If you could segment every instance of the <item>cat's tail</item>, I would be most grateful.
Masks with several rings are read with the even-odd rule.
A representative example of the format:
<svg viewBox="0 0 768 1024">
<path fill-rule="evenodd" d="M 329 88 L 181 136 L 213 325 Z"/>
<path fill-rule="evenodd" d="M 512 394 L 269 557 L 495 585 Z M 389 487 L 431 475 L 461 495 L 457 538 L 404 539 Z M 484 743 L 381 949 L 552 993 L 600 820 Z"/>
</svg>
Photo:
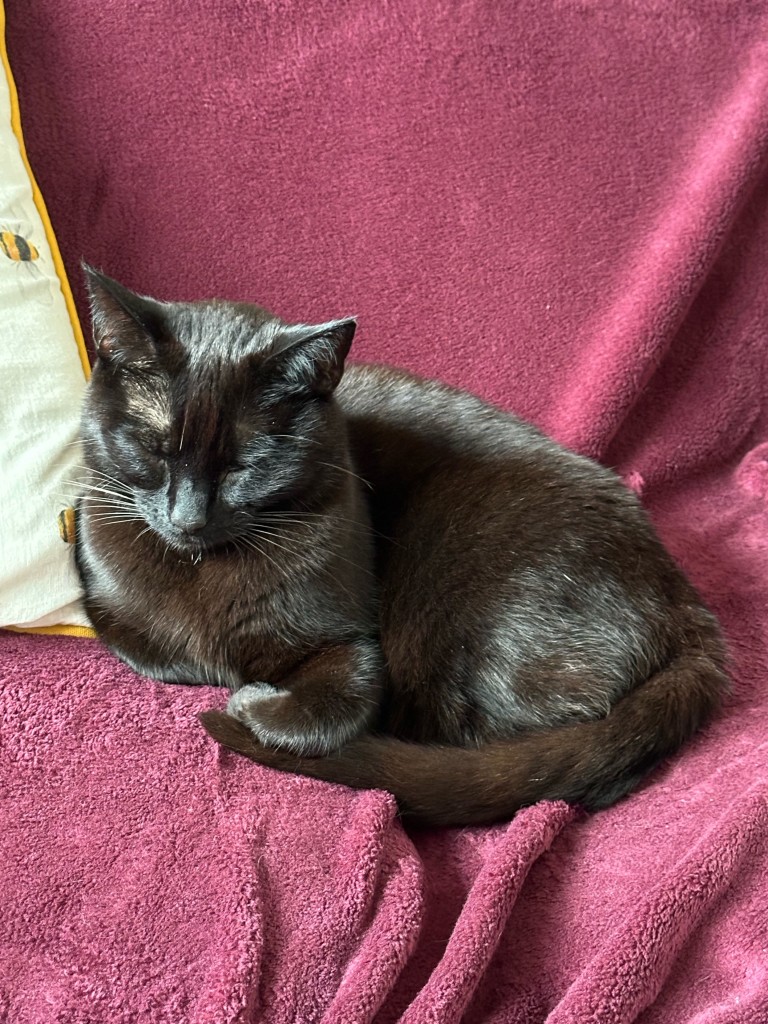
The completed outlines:
<svg viewBox="0 0 768 1024">
<path fill-rule="evenodd" d="M 395 795 L 403 815 L 426 825 L 455 825 L 483 824 L 510 818 L 520 808 L 544 799 L 561 799 L 593 809 L 608 806 L 632 790 L 651 769 L 681 746 L 714 713 L 728 685 L 719 642 L 713 639 L 711 655 L 702 641 L 700 650 L 686 653 L 625 696 L 606 717 L 564 726 L 474 748 L 418 745 L 375 735 L 362 736 L 331 755 L 320 758 L 300 757 L 261 746 L 242 723 L 222 711 L 207 711 L 200 716 L 203 726 L 217 742 L 263 765 L 361 789 L 386 789 Z"/>
</svg>

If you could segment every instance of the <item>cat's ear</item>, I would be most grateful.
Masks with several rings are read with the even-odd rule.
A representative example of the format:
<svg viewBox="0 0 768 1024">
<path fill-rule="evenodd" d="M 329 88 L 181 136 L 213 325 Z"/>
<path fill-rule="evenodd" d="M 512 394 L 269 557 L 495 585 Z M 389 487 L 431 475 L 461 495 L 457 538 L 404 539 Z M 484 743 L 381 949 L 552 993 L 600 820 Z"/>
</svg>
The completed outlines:
<svg viewBox="0 0 768 1024">
<path fill-rule="evenodd" d="M 291 390 L 311 394 L 330 395 L 340 382 L 344 369 L 344 363 L 355 335 L 356 321 L 353 317 L 317 325 L 287 325 L 279 329 L 268 363 L 280 376 L 280 383 Z"/>
<path fill-rule="evenodd" d="M 94 341 L 97 355 L 102 361 L 115 365 L 147 366 L 154 362 L 157 342 L 162 337 L 162 308 L 161 303 L 135 293 L 83 262 L 90 302 Z"/>
</svg>

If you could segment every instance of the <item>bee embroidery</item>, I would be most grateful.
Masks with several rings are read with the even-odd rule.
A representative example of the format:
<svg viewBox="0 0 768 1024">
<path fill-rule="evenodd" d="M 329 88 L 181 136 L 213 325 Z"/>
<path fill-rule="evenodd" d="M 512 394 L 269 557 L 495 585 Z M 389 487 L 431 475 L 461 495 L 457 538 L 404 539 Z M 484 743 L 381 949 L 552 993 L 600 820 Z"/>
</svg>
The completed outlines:
<svg viewBox="0 0 768 1024">
<path fill-rule="evenodd" d="M 38 260 L 40 255 L 34 244 L 20 234 L 16 234 L 11 230 L 5 229 L 0 232 L 0 248 L 8 258 L 16 262 L 30 262 Z"/>
<path fill-rule="evenodd" d="M 0 259 L 0 265 L 14 267 L 18 286 L 23 296 L 44 305 L 49 305 L 53 300 L 50 276 L 45 267 L 45 258 L 31 239 L 32 229 L 27 223 L 14 217 L 12 222 L 0 223 L 0 251 L 9 262 Z"/>
</svg>

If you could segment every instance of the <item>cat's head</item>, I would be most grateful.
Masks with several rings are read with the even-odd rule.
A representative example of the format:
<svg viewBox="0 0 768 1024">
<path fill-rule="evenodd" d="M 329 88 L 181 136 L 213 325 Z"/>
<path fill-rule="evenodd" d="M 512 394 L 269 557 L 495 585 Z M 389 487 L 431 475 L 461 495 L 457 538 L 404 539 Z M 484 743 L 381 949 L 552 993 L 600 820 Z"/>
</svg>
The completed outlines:
<svg viewBox="0 0 768 1024">
<path fill-rule="evenodd" d="M 89 267 L 85 267 L 91 301 L 96 362 L 86 395 L 81 431 L 88 465 L 94 472 L 93 493 L 135 509 L 148 526 L 177 551 L 194 552 L 246 537 L 258 517 L 270 511 L 312 507 L 345 478 L 327 467 L 344 459 L 345 429 L 333 398 L 354 333 L 355 320 L 345 319 L 319 325 L 287 324 L 258 306 L 225 302 L 167 303 L 136 294 Z"/>
</svg>

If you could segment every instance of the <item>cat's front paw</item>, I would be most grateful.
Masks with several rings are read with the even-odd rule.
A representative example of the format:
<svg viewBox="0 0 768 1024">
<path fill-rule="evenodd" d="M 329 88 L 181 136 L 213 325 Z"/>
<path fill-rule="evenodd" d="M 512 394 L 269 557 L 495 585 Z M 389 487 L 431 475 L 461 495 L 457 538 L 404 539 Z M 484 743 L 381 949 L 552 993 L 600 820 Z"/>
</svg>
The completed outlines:
<svg viewBox="0 0 768 1024">
<path fill-rule="evenodd" d="M 227 705 L 227 713 L 246 726 L 255 738 L 263 745 L 302 756 L 316 757 L 326 755 L 337 749 L 361 731 L 363 723 L 343 713 L 341 708 L 331 708 L 322 718 L 298 699 L 290 690 L 277 688 L 265 683 L 258 682 L 244 685 L 231 696 Z"/>
<path fill-rule="evenodd" d="M 249 718 L 258 706 L 264 707 L 265 702 L 273 698 L 278 698 L 286 692 L 263 682 L 256 682 L 241 686 L 229 698 L 226 710 L 231 715 L 247 725 Z"/>
</svg>

